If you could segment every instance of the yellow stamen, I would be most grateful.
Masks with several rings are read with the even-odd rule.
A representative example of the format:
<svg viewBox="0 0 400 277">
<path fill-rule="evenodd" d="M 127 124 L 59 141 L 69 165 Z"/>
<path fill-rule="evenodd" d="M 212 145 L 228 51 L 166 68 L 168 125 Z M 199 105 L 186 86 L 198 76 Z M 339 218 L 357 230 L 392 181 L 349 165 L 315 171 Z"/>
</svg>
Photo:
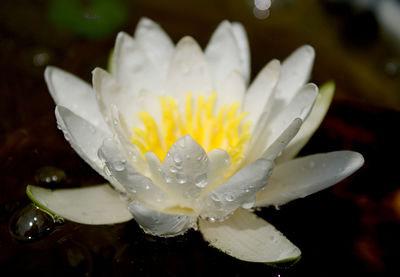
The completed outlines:
<svg viewBox="0 0 400 277">
<path fill-rule="evenodd" d="M 176 100 L 169 96 L 165 97 L 159 96 L 162 114 L 161 119 L 161 126 L 158 127 L 155 121 L 148 112 L 143 111 L 138 114 L 139 119 L 143 122 L 144 128 L 133 128 L 133 138 L 131 138 L 131 142 L 136 145 L 144 156 L 146 152 L 153 151 L 162 161 L 167 152 L 176 140 L 188 134 L 204 148 L 206 152 L 216 148 L 222 149 L 228 152 L 232 159 L 232 164 L 234 164 L 243 158 L 243 151 L 245 146 L 251 137 L 249 127 L 251 122 L 243 122 L 248 113 L 238 113 L 240 102 L 235 102 L 230 106 L 224 105 L 219 111 L 214 113 L 216 93 L 211 94 L 208 99 L 202 94 L 198 96 L 197 101 L 193 101 L 193 96 L 190 92 L 186 96 L 184 114 L 182 115 L 179 110 Z"/>
</svg>

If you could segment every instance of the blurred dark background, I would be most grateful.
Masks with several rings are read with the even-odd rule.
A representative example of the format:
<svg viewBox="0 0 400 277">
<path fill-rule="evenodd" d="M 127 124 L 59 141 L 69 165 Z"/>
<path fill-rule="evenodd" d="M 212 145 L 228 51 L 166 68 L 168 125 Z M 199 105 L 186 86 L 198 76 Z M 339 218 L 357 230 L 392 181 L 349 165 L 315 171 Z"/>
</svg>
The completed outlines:
<svg viewBox="0 0 400 277">
<path fill-rule="evenodd" d="M 248 276 L 261 273 L 265 276 L 397 276 L 400 272 L 397 266 L 400 246 L 400 187 L 397 178 L 400 136 L 398 131 L 400 119 L 400 0 L 340 0 L 275 0 L 267 10 L 270 1 L 238 0 L 159 1 L 97 0 L 1 0 L 0 5 L 0 220 L 0 276 L 27 274 L 31 276 L 150 276 L 162 274 L 166 276 Z M 362 152 L 366 161 L 362 169 L 338 185 L 305 199 L 292 202 L 278 210 L 271 208 L 258 211 L 258 215 L 272 223 L 302 250 L 302 260 L 288 268 L 241 262 L 207 246 L 198 232 L 192 231 L 177 238 L 163 239 L 145 235 L 134 221 L 113 226 L 87 226 L 68 222 L 57 224 L 30 205 L 24 189 L 29 183 L 52 188 L 84 186 L 103 182 L 101 178 L 75 154 L 56 127 L 53 102 L 45 85 L 43 72 L 46 65 L 58 66 L 90 82 L 92 69 L 97 66 L 105 68 L 118 31 L 122 30 L 132 34 L 137 22 L 144 15 L 160 23 L 175 42 L 188 33 L 204 47 L 217 24 L 224 19 L 243 23 L 248 33 L 251 51 L 253 77 L 272 58 L 283 59 L 299 46 L 306 44 L 314 46 L 317 55 L 311 81 L 319 85 L 329 80 L 336 81 L 336 94 L 327 116 L 318 131 L 300 155 L 346 149 Z M 40 219 L 31 226 L 25 225 L 35 217 Z"/>
</svg>

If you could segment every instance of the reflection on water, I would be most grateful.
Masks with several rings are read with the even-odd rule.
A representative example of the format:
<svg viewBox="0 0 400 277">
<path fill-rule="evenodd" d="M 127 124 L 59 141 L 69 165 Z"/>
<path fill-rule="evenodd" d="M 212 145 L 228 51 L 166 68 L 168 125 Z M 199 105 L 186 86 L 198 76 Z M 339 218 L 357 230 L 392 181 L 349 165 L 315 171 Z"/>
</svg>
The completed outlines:
<svg viewBox="0 0 400 277">
<path fill-rule="evenodd" d="M 0 64 L 5 68 L 0 86 L 0 169 L 0 264 L 6 275 L 28 273 L 35 276 L 124 276 L 138 275 L 197 276 L 211 275 L 248 276 L 262 273 L 267 276 L 396 276 L 399 272 L 397 264 L 400 224 L 400 195 L 396 174 L 398 165 L 387 156 L 398 156 L 399 135 L 393 131 L 400 122 L 398 111 L 400 107 L 399 47 L 389 32 L 385 32 L 374 5 L 356 6 L 355 1 L 313 0 L 296 1 L 280 0 L 270 1 L 178 1 L 118 1 L 125 11 L 118 15 L 119 8 L 111 8 L 105 13 L 92 7 L 105 1 L 83 1 L 76 11 L 51 7 L 64 1 L 41 1 L 37 3 L 4 0 L 0 5 L 3 14 L 0 18 Z M 342 149 L 351 149 L 363 153 L 366 160 L 364 168 L 352 177 L 329 190 L 282 207 L 278 212 L 272 208 L 257 212 L 261 216 L 271 222 L 302 250 L 302 259 L 293 268 L 285 269 L 237 261 L 207 246 L 198 232 L 190 232 L 181 237 L 165 239 L 145 235 L 134 221 L 113 226 L 86 226 L 68 222 L 55 226 L 51 217 L 30 205 L 25 195 L 25 185 L 36 184 L 50 188 L 83 186 L 101 183 L 102 179 L 73 152 L 56 127 L 53 104 L 43 80 L 43 68 L 50 63 L 65 69 L 89 81 L 91 69 L 97 66 L 106 67 L 109 51 L 119 28 L 130 33 L 141 16 L 148 16 L 162 24 L 175 41 L 184 34 L 192 34 L 203 46 L 218 22 L 224 19 L 243 22 L 248 31 L 252 52 L 253 76 L 272 57 L 282 58 L 302 44 L 311 44 L 316 48 L 317 58 L 312 79 L 317 85 L 334 78 L 338 89 L 333 105 L 320 129 L 301 154 L 324 152 Z M 101 16 L 95 19 L 87 19 L 84 14 Z M 58 18 L 57 24 L 51 17 L 52 11 Z M 69 22 L 75 15 L 79 17 L 76 22 Z"/>
</svg>

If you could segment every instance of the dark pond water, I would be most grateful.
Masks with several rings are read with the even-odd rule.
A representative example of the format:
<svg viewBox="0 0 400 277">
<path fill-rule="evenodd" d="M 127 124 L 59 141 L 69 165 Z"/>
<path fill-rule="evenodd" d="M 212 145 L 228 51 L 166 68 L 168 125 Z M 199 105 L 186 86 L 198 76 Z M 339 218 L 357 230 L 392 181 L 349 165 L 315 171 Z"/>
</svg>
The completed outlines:
<svg viewBox="0 0 400 277">
<path fill-rule="evenodd" d="M 236 276 L 249 276 L 257 274 L 264 276 L 396 276 L 400 273 L 397 265 L 400 246 L 400 189 L 397 174 L 400 136 L 396 131 L 400 123 L 400 77 L 399 73 L 400 47 L 397 40 L 383 29 L 373 5 L 357 7 L 354 1 L 303 1 L 275 0 L 270 11 L 254 10 L 254 1 L 156 1 L 76 1 L 56 0 L 20 1 L 3 0 L 0 4 L 0 62 L 1 66 L 0 103 L 0 276 L 7 276 Z M 112 226 L 88 226 L 69 222 L 55 223 L 45 214 L 31 205 L 25 194 L 25 187 L 30 184 L 51 188 L 88 186 L 104 181 L 75 154 L 56 127 L 53 104 L 44 82 L 43 72 L 46 65 L 52 64 L 71 72 L 88 81 L 95 66 L 106 67 L 107 58 L 117 32 L 123 30 L 131 33 L 140 16 L 147 16 L 159 22 L 175 41 L 187 34 L 191 34 L 204 46 L 216 25 L 224 19 L 242 22 L 247 29 L 251 47 L 253 76 L 270 58 L 282 59 L 297 47 L 306 43 L 313 45 L 318 53 L 312 79 L 317 85 L 331 79 L 336 80 L 337 90 L 333 104 L 324 123 L 300 155 L 344 149 L 362 152 L 366 160 L 364 167 L 354 175 L 332 188 L 301 200 L 296 200 L 278 210 L 266 209 L 256 213 L 272 223 L 303 251 L 302 259 L 291 268 L 276 268 L 261 264 L 241 262 L 207 246 L 198 232 L 192 231 L 176 238 L 164 239 L 145 235 L 134 221 Z"/>
</svg>

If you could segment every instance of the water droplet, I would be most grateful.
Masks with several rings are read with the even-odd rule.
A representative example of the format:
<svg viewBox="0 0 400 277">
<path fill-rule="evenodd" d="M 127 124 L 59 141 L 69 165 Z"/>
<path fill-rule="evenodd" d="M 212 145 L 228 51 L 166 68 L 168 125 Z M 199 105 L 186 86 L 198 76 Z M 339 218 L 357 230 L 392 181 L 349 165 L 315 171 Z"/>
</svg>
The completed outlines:
<svg viewBox="0 0 400 277">
<path fill-rule="evenodd" d="M 207 173 L 202 173 L 204 174 L 200 174 L 195 177 L 194 181 L 196 186 L 200 188 L 203 188 L 207 186 L 208 182 L 207 177 Z"/>
<path fill-rule="evenodd" d="M 242 206 L 242 208 L 246 209 L 250 209 L 254 206 L 255 202 L 255 199 L 253 199 L 249 201 L 244 203 L 240 206 Z"/>
<path fill-rule="evenodd" d="M 121 161 L 116 161 L 112 162 L 111 166 L 114 170 L 119 172 L 125 170 L 126 166 L 126 160 L 119 160 Z"/>
<path fill-rule="evenodd" d="M 119 123 L 120 122 L 116 119 L 113 119 L 113 123 L 116 127 Z"/>
<path fill-rule="evenodd" d="M 163 171 L 161 171 L 161 174 L 163 178 L 166 183 L 171 183 L 172 181 L 172 180 L 171 176 L 170 176 Z"/>
<path fill-rule="evenodd" d="M 214 202 L 219 202 L 221 200 L 219 195 L 216 193 L 212 193 L 210 196 L 212 200 L 216 201 Z"/>
<path fill-rule="evenodd" d="M 64 137 L 66 141 L 70 141 L 70 137 L 68 133 L 66 132 L 64 132 Z"/>
<path fill-rule="evenodd" d="M 190 159 L 190 155 L 188 154 L 185 155 L 186 159 Z"/>
<path fill-rule="evenodd" d="M 149 190 L 150 189 L 150 185 L 146 184 L 145 187 L 146 190 Z"/>
<path fill-rule="evenodd" d="M 213 223 L 217 220 L 213 217 L 208 217 L 207 220 L 212 223 Z"/>
<path fill-rule="evenodd" d="M 225 200 L 229 202 L 232 202 L 235 198 L 233 194 L 227 193 L 224 195 Z"/>
<path fill-rule="evenodd" d="M 54 226 L 54 221 L 52 217 L 31 204 L 29 204 L 23 208 L 16 211 L 10 219 L 9 230 L 13 237 L 19 240 L 26 241 L 30 241 L 42 238 L 46 235 L 51 232 Z"/>
<path fill-rule="evenodd" d="M 178 172 L 176 175 L 176 178 L 179 184 L 183 184 L 186 183 L 187 179 L 186 175 L 182 173 Z"/>
<path fill-rule="evenodd" d="M 174 162 L 178 165 L 180 165 L 182 162 L 183 161 L 181 155 L 179 153 L 175 153 L 173 157 Z"/>
<path fill-rule="evenodd" d="M 35 174 L 35 179 L 36 183 L 43 186 L 44 185 L 46 186 L 57 185 L 65 181 L 66 177 L 66 176 L 65 172 L 61 169 L 54 167 L 50 166 L 46 166 L 38 169 Z"/>
<path fill-rule="evenodd" d="M 184 197 L 187 198 L 195 198 L 199 197 L 201 193 L 201 189 L 197 188 L 198 187 L 194 187 L 192 188 L 186 192 L 185 191 Z"/>
<path fill-rule="evenodd" d="M 176 173 L 178 170 L 175 166 L 171 165 L 173 166 L 170 166 L 170 170 L 172 173 Z"/>
<path fill-rule="evenodd" d="M 309 164 L 309 168 L 311 168 L 311 169 L 315 167 L 315 162 L 314 161 L 310 161 Z"/>
<path fill-rule="evenodd" d="M 185 143 L 184 139 L 180 139 L 178 142 L 179 146 L 181 146 L 183 149 L 185 147 Z"/>
<path fill-rule="evenodd" d="M 199 161 L 203 158 L 204 154 L 202 154 L 197 157 L 197 161 Z"/>
</svg>

